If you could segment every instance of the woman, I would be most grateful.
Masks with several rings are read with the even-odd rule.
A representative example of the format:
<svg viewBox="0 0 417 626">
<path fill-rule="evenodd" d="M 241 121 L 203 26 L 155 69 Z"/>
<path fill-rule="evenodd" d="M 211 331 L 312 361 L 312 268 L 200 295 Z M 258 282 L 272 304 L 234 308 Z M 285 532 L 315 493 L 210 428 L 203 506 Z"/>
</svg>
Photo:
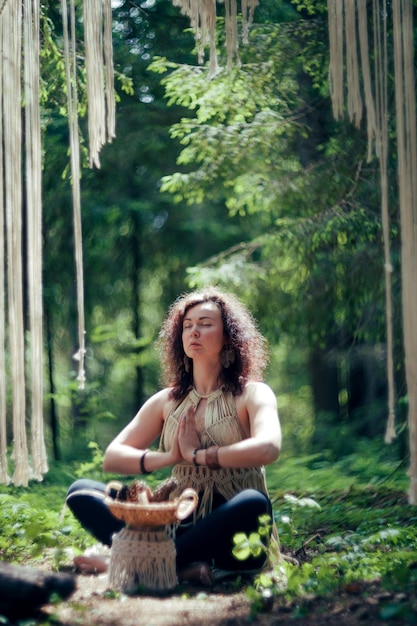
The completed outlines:
<svg viewBox="0 0 417 626">
<path fill-rule="evenodd" d="M 176 497 L 187 487 L 195 488 L 199 496 L 198 506 L 191 519 L 184 520 L 176 530 L 177 571 L 180 580 L 199 580 L 205 584 L 212 584 L 216 572 L 260 570 L 266 564 L 265 554 L 240 563 L 230 554 L 236 532 L 250 533 L 258 529 L 260 515 L 273 513 L 265 481 L 264 466 L 275 461 L 280 453 L 281 433 L 275 394 L 261 379 L 266 363 L 265 342 L 248 310 L 237 298 L 211 286 L 201 291 L 182 295 L 172 306 L 161 329 L 160 340 L 165 387 L 147 400 L 130 423 L 119 433 L 106 449 L 103 467 L 105 471 L 126 475 L 145 474 L 170 466 L 178 486 L 170 497 Z M 71 486 L 67 498 L 68 505 L 84 527 L 103 543 L 110 546 L 113 534 L 123 528 L 123 523 L 113 517 L 103 502 L 105 485 L 87 480 L 79 480 Z M 80 569 L 102 571 L 106 566 L 96 557 L 77 558 L 76 564 Z M 86 489 L 94 489 L 98 497 L 84 495 Z M 149 448 L 159 438 L 159 449 Z"/>
</svg>

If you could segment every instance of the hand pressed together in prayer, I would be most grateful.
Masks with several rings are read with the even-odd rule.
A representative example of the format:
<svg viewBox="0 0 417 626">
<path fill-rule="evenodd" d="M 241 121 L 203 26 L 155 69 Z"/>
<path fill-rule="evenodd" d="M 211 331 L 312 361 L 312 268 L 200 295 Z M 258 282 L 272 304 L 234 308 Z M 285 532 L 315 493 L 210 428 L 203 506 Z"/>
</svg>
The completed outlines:
<svg viewBox="0 0 417 626">
<path fill-rule="evenodd" d="M 195 450 L 200 448 L 201 446 L 195 423 L 195 410 L 193 406 L 189 406 L 186 412 L 179 421 L 178 436 L 179 447 L 184 460 L 193 461 Z"/>
</svg>

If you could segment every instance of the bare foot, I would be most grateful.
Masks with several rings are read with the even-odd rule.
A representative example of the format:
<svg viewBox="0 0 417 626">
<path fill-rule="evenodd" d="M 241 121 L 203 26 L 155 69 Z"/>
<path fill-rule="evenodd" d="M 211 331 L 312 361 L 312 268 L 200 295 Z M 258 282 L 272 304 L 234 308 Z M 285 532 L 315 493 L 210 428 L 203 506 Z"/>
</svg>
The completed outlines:
<svg viewBox="0 0 417 626">
<path fill-rule="evenodd" d="M 213 587 L 214 583 L 214 577 L 211 569 L 208 563 L 204 562 L 198 562 L 190 565 L 182 569 L 178 573 L 178 577 L 180 582 L 197 582 L 205 586 Z"/>
<path fill-rule="evenodd" d="M 88 555 L 84 554 L 76 557 L 75 556 L 73 560 L 76 570 L 82 573 L 93 573 L 97 574 L 106 572 L 108 568 L 108 560 L 105 556 L 99 555 Z"/>
</svg>

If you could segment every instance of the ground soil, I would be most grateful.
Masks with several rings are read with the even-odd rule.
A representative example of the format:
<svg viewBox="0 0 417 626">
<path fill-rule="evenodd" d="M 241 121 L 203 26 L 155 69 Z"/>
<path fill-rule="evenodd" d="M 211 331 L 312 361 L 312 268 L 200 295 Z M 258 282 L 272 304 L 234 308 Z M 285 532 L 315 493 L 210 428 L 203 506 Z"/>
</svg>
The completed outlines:
<svg viewBox="0 0 417 626">
<path fill-rule="evenodd" d="M 67 601 L 43 607 L 43 613 L 53 617 L 57 626 L 87 625 L 94 626 L 238 626 L 250 623 L 266 626 L 306 626 L 324 626 L 328 625 L 355 626 L 360 623 L 375 626 L 388 625 L 380 616 L 383 604 L 405 601 L 404 597 L 395 596 L 382 590 L 376 583 L 365 586 L 354 586 L 345 589 L 335 597 L 323 599 L 312 596 L 296 602 L 287 602 L 281 597 L 276 597 L 261 609 L 253 612 L 253 607 L 246 594 L 245 587 L 236 589 L 236 582 L 223 582 L 210 589 L 191 585 L 178 589 L 164 597 L 146 594 L 131 596 L 109 593 L 107 575 L 93 575 L 79 574 L 77 578 L 77 589 Z M 396 619 L 389 621 L 390 626 L 410 623 Z"/>
</svg>

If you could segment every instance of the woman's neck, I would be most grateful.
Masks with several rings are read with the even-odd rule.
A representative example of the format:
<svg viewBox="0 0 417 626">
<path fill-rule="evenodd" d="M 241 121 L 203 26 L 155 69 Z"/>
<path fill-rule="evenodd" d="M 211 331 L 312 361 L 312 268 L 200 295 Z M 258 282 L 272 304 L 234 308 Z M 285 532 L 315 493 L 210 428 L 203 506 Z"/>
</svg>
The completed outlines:
<svg viewBox="0 0 417 626">
<path fill-rule="evenodd" d="M 193 385 L 198 394 L 202 396 L 205 396 L 210 394 L 218 389 L 220 385 L 220 378 L 221 366 L 216 366 L 216 368 L 204 368 L 198 367 L 194 368 L 193 375 Z"/>
</svg>

